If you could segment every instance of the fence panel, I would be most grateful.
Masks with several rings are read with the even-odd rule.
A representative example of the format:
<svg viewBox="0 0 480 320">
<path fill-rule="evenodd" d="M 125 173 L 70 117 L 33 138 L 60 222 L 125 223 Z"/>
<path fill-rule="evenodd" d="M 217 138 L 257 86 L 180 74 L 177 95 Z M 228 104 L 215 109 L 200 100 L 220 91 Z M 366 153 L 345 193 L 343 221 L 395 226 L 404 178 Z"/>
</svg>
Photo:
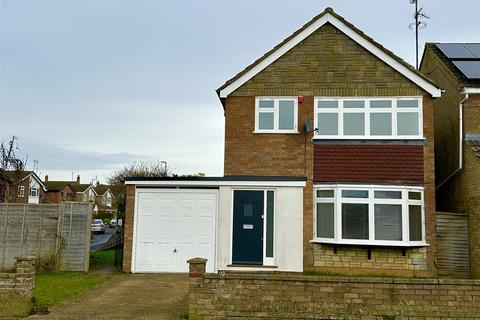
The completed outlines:
<svg viewBox="0 0 480 320">
<path fill-rule="evenodd" d="M 468 215 L 459 213 L 437 212 L 436 217 L 437 256 L 437 264 L 438 276 L 442 278 L 470 278 L 469 253 L 469 238 Z"/>
<path fill-rule="evenodd" d="M 15 265 L 15 257 L 29 255 L 37 256 L 42 264 L 50 264 L 60 270 L 79 271 L 87 271 L 89 263 L 90 233 L 90 223 L 92 212 L 91 204 L 78 202 L 68 202 L 59 204 L 0 204 L 0 269 L 12 269 Z"/>
</svg>

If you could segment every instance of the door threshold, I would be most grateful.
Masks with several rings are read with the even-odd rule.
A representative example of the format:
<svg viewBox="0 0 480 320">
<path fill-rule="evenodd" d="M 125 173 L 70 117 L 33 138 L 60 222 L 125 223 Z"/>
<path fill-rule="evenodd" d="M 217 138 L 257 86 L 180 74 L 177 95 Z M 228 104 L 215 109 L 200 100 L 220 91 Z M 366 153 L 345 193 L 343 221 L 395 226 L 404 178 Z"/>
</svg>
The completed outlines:
<svg viewBox="0 0 480 320">
<path fill-rule="evenodd" d="M 249 268 L 278 268 L 278 266 L 270 265 L 266 265 L 248 264 L 230 264 L 226 266 L 228 267 L 232 267 Z"/>
</svg>

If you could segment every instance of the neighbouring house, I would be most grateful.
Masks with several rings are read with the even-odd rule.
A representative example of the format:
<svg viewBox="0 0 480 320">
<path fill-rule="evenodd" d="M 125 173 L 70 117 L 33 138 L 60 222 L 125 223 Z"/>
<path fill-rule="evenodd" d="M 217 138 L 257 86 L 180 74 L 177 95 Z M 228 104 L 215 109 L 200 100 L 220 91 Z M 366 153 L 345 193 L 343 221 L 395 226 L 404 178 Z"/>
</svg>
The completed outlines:
<svg viewBox="0 0 480 320">
<path fill-rule="evenodd" d="M 480 279 L 480 43 L 426 43 L 420 70 L 430 78 L 440 85 L 445 90 L 441 98 L 434 100 L 435 140 L 435 170 L 436 178 L 437 210 L 458 213 L 464 213 L 468 215 L 470 268 L 471 277 Z M 457 215 L 457 219 L 462 219 L 461 215 Z M 461 234 L 456 236 L 465 236 Z"/>
<path fill-rule="evenodd" d="M 114 196 L 111 190 L 109 185 L 103 185 L 98 182 L 94 188 L 96 194 L 95 201 L 95 205 L 93 210 L 95 214 L 102 212 L 106 213 L 110 218 L 116 217 L 116 209 L 113 205 Z"/>
<path fill-rule="evenodd" d="M 75 193 L 74 197 L 75 201 L 86 202 L 95 202 L 96 193 L 92 184 L 84 184 L 80 183 L 80 177 L 78 174 L 76 181 L 71 183 L 70 186 Z"/>
<path fill-rule="evenodd" d="M 75 191 L 71 188 L 72 181 L 52 181 L 48 179 L 48 175 L 45 175 L 44 183 L 47 189 L 46 194 L 44 201 L 46 203 L 59 203 L 63 201 L 75 201 Z"/>
<path fill-rule="evenodd" d="M 15 203 L 28 203 L 35 204 L 42 203 L 45 196 L 46 191 L 46 187 L 36 173 L 32 171 L 5 171 L 5 173 L 9 178 L 12 182 L 7 186 L 6 193 L 6 202 Z"/>
<path fill-rule="evenodd" d="M 224 177 L 193 177 L 125 178 L 127 194 L 123 269 L 129 272 L 187 272 L 186 260 L 192 257 L 207 258 L 207 273 L 228 270 L 264 271 L 308 271 L 397 275 L 402 276 L 435 276 L 435 203 L 434 168 L 433 99 L 441 96 L 441 90 L 429 79 L 328 8 L 224 84 L 217 91 L 225 117 Z"/>
</svg>

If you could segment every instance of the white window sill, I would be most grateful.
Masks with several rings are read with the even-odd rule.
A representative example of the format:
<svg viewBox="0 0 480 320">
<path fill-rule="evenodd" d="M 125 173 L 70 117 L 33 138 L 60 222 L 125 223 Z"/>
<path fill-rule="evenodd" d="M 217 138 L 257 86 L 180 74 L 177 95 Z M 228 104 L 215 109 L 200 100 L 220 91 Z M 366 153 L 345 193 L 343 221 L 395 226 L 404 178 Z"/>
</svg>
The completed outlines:
<svg viewBox="0 0 480 320">
<path fill-rule="evenodd" d="M 346 240 L 324 239 L 314 239 L 309 242 L 312 243 L 324 244 L 339 245 L 349 245 L 353 246 L 358 245 L 358 246 L 385 247 L 426 247 L 430 245 L 425 242 L 421 241 L 414 242 L 392 241 L 381 241 L 359 240 Z"/>
<path fill-rule="evenodd" d="M 314 140 L 426 140 L 426 138 L 422 137 L 400 136 L 384 137 L 386 136 L 377 136 L 379 137 L 371 136 L 367 137 L 363 136 L 319 136 L 315 135 L 311 138 Z"/>
<path fill-rule="evenodd" d="M 295 131 L 290 131 L 272 130 L 256 130 L 252 132 L 255 134 L 290 134 L 298 134 L 301 132 L 294 130 Z"/>
</svg>

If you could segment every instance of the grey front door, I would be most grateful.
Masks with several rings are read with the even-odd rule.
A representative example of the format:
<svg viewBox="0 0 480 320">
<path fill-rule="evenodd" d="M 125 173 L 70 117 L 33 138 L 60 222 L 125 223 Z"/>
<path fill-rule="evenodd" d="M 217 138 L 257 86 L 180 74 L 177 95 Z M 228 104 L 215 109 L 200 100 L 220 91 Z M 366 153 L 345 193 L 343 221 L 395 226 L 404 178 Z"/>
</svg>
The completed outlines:
<svg viewBox="0 0 480 320">
<path fill-rule="evenodd" d="M 233 220 L 233 249 L 232 262 L 235 264 L 263 264 L 263 226 L 264 204 L 264 190 L 236 190 L 234 193 Z"/>
</svg>

